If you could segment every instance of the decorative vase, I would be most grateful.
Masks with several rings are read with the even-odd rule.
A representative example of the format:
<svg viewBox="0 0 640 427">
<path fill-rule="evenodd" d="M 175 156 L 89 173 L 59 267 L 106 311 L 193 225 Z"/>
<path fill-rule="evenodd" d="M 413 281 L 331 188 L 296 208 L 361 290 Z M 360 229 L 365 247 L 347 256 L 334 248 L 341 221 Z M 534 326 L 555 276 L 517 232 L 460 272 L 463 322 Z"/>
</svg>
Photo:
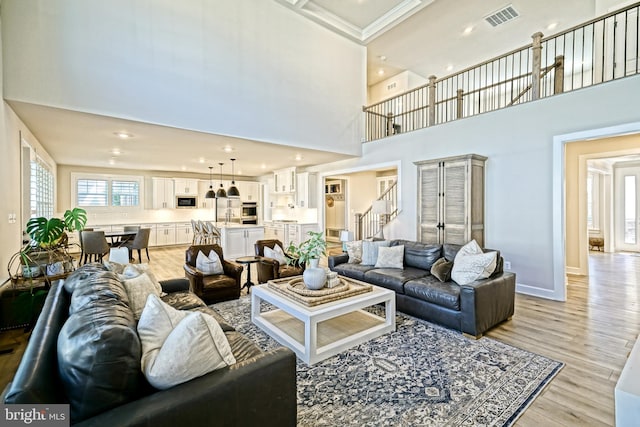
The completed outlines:
<svg viewBox="0 0 640 427">
<path fill-rule="evenodd" d="M 326 280 L 326 269 L 318 267 L 319 259 L 310 259 L 308 265 L 303 273 L 303 280 L 307 288 L 314 290 L 318 290 L 324 287 Z"/>
</svg>

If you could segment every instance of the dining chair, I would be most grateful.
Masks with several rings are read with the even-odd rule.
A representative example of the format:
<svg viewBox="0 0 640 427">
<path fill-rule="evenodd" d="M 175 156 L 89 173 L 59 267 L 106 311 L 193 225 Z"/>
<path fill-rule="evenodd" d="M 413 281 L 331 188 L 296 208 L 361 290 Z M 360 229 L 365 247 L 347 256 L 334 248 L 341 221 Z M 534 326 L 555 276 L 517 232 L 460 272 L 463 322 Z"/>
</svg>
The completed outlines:
<svg viewBox="0 0 640 427">
<path fill-rule="evenodd" d="M 125 242 L 123 246 L 129 248 L 129 255 L 130 259 L 133 259 L 132 253 L 134 249 L 138 252 L 139 263 L 142 263 L 141 250 L 145 249 L 148 261 L 150 261 L 149 252 L 148 253 L 149 240 L 151 229 L 149 228 L 139 228 L 133 240 Z"/>
<path fill-rule="evenodd" d="M 103 257 L 109 252 L 110 247 L 106 239 L 104 231 L 89 231 L 86 229 L 81 232 L 81 240 L 82 252 L 84 255 L 84 259 L 83 263 L 86 264 L 87 262 L 98 261 L 102 262 Z"/>
<path fill-rule="evenodd" d="M 94 231 L 94 229 L 90 227 L 87 227 L 82 230 L 79 231 L 78 234 L 81 251 L 81 252 L 78 263 L 81 264 L 83 259 L 84 253 L 84 248 L 83 244 L 82 231 Z"/>
<path fill-rule="evenodd" d="M 127 233 L 128 232 L 132 233 L 129 235 L 121 236 L 117 242 L 112 245 L 117 247 L 124 246 L 125 242 L 132 241 L 135 237 L 135 235 L 141 227 L 138 225 L 125 225 L 123 228 L 123 232 Z"/>
</svg>

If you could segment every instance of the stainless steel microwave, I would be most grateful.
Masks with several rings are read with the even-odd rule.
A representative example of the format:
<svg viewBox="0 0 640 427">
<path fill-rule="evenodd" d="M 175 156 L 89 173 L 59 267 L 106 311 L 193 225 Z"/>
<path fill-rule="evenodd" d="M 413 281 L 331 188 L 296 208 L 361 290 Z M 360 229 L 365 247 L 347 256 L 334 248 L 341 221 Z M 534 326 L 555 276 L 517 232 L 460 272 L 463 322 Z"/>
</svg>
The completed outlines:
<svg viewBox="0 0 640 427">
<path fill-rule="evenodd" d="M 176 196 L 176 208 L 196 208 L 198 207 L 198 203 L 197 196 Z"/>
</svg>

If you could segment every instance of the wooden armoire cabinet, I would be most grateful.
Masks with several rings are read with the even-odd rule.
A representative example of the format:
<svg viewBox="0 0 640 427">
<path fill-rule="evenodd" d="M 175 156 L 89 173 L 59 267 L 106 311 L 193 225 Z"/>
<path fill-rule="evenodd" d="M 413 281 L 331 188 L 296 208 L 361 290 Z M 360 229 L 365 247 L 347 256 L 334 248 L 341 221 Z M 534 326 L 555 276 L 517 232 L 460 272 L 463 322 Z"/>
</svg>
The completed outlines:
<svg viewBox="0 0 640 427">
<path fill-rule="evenodd" d="M 418 240 L 424 243 L 442 244 L 447 243 L 464 244 L 473 239 L 477 241 L 480 246 L 484 246 L 484 178 L 486 157 L 474 154 L 414 162 L 418 168 Z"/>
</svg>

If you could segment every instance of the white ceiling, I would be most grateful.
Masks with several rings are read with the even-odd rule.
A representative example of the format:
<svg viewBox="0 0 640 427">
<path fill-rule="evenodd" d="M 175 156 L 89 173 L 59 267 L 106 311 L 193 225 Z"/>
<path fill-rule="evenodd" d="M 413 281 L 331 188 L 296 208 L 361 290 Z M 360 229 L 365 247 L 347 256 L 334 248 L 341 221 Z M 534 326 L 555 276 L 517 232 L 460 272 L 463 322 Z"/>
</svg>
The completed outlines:
<svg viewBox="0 0 640 427">
<path fill-rule="evenodd" d="M 431 75 L 441 77 L 529 43 L 531 34 L 540 31 L 548 35 L 593 18 L 596 0 L 511 0 L 412 0 L 274 0 L 315 22 L 368 47 L 368 85 L 374 84 L 404 70 L 410 70 L 424 77 Z M 168 171 L 208 172 L 208 167 L 233 157 L 238 159 L 236 170 L 247 176 L 259 176 L 276 169 L 293 165 L 304 166 L 331 162 L 347 158 L 342 155 L 189 131 L 17 102 L 10 102 L 13 108 L 56 161 L 61 164 Z M 512 21 L 494 28 L 484 21 L 484 17 L 510 4 L 521 15 Z M 134 138 L 124 141 L 114 135 L 115 129 L 133 133 Z M 228 145 L 235 150 L 228 154 L 222 150 Z M 462 34 L 466 27 L 473 27 L 469 35 Z M 121 155 L 112 155 L 114 149 L 120 149 Z M 547 26 L 554 23 L 558 26 L 548 31 Z M 377 75 L 380 68 L 386 70 L 383 76 Z M 303 157 L 301 161 L 294 160 L 297 154 Z"/>
</svg>

